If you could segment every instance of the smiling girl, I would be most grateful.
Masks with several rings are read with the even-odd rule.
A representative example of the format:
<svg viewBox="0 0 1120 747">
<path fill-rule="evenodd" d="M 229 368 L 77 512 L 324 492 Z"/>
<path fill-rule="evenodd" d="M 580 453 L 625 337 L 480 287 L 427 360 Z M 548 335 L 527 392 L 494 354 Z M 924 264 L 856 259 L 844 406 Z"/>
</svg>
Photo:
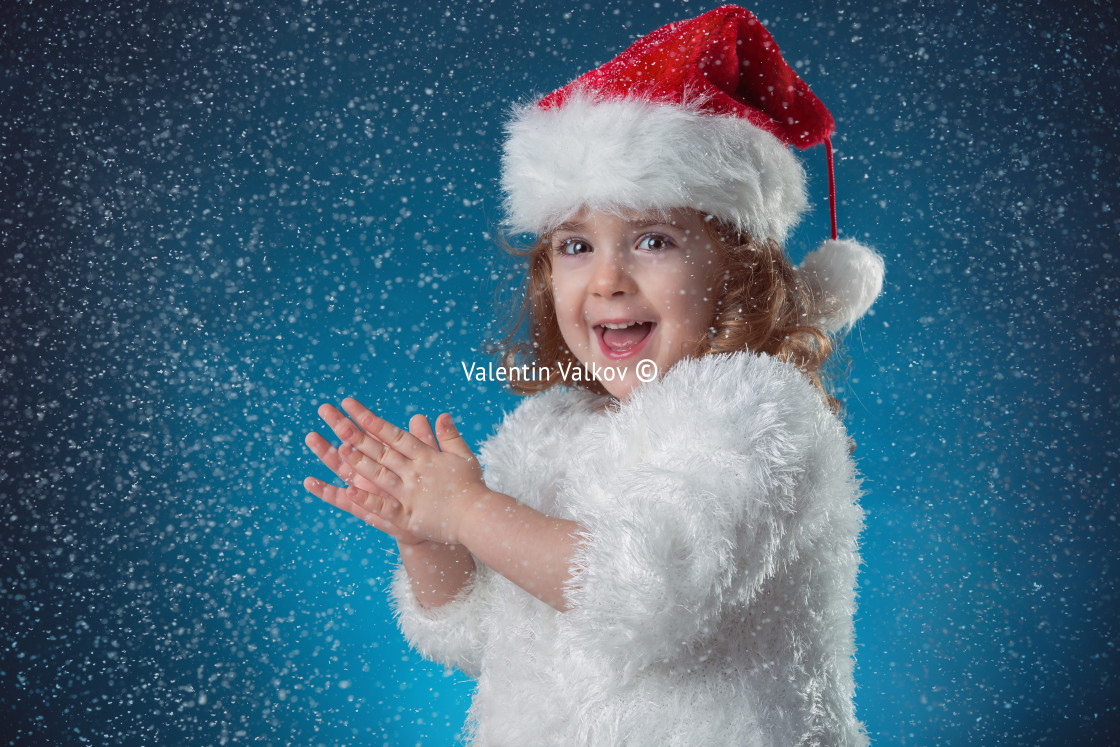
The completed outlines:
<svg viewBox="0 0 1120 747">
<path fill-rule="evenodd" d="M 552 232 L 547 249 L 552 300 L 557 325 L 567 350 L 587 368 L 619 372 L 615 376 L 597 378 L 610 395 L 623 401 L 648 374 L 634 370 L 634 364 L 644 360 L 653 362 L 652 370 L 668 370 L 707 336 L 725 269 L 723 256 L 704 230 L 704 217 L 691 211 L 673 210 L 663 217 L 629 212 L 621 215 L 586 210 Z"/>
<path fill-rule="evenodd" d="M 348 487 L 307 479 L 308 490 L 396 538 L 402 558 L 392 589 L 401 629 L 420 653 L 478 678 L 466 732 L 479 745 L 847 745 L 867 742 L 853 707 L 853 623 L 860 491 L 847 436 L 820 378 L 833 338 L 865 313 L 882 285 L 882 261 L 869 249 L 834 237 L 795 269 L 779 245 L 805 208 L 804 173 L 788 147 L 826 142 L 834 126 L 826 109 L 782 59 L 771 37 L 748 11 L 730 5 L 657 30 L 602 67 L 516 113 L 505 145 L 503 179 L 509 228 L 540 237 L 528 254 L 529 346 L 508 345 L 506 363 L 530 361 L 558 375 L 511 383 L 525 398 L 475 456 L 445 413 L 432 426 L 420 415 L 401 431 L 351 399 L 319 411 L 342 444 L 336 449 L 316 433 L 306 443 Z M 612 376 L 572 377 L 573 366 Z"/>
</svg>

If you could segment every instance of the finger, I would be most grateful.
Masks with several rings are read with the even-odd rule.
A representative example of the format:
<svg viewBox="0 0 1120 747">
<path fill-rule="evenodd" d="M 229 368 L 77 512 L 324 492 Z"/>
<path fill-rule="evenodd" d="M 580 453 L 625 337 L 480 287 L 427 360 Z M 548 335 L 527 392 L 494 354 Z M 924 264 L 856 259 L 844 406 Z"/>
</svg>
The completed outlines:
<svg viewBox="0 0 1120 747">
<path fill-rule="evenodd" d="M 391 524 L 400 532 L 404 532 L 403 526 L 407 520 L 407 515 L 403 506 L 393 498 L 383 493 L 379 494 L 367 493 L 351 487 L 345 491 L 346 498 L 366 512 L 364 517 L 368 522 L 371 516 L 377 517 L 385 523 Z"/>
<path fill-rule="evenodd" d="M 304 487 L 317 497 L 335 507 L 347 512 L 397 539 L 403 536 L 406 540 L 411 539 L 403 528 L 393 523 L 393 519 L 401 520 L 399 504 L 391 499 L 378 500 L 375 495 L 353 488 L 341 488 L 314 478 L 307 478 L 304 482 Z"/>
<path fill-rule="evenodd" d="M 474 455 L 469 446 L 459 433 L 453 422 L 452 416 L 444 412 L 436 419 L 436 427 L 439 447 L 442 451 L 452 453 L 467 459 L 473 459 Z"/>
<path fill-rule="evenodd" d="M 353 467 L 342 460 L 334 446 L 318 433 L 312 432 L 307 435 L 305 442 L 309 448 L 324 464 L 328 468 L 344 481 L 366 491 L 376 491 L 378 487 L 356 472 Z"/>
<path fill-rule="evenodd" d="M 383 462 L 378 461 L 344 443 L 337 450 L 340 457 L 345 462 L 359 475 L 367 480 L 382 492 L 386 492 L 391 497 L 395 497 L 400 491 L 402 481 L 398 474 Z"/>
<path fill-rule="evenodd" d="M 409 426 L 409 432 L 421 441 L 433 449 L 439 449 L 438 444 L 431 425 L 426 417 L 421 414 L 417 414 L 410 419 Z"/>
<path fill-rule="evenodd" d="M 388 451 L 385 443 L 365 431 L 349 418 L 330 404 L 323 404 L 318 408 L 318 413 L 341 441 L 348 443 L 375 459 L 392 461 L 394 455 Z"/>
<path fill-rule="evenodd" d="M 398 526 L 374 513 L 369 513 L 363 518 L 368 524 L 383 532 L 396 540 L 410 543 L 417 541 L 403 528 Z"/>
<path fill-rule="evenodd" d="M 411 434 L 395 426 L 376 415 L 352 398 L 347 398 L 342 401 L 343 408 L 361 429 L 392 449 L 409 459 L 413 459 L 420 455 L 427 445 L 422 441 Z"/>
<path fill-rule="evenodd" d="M 304 487 L 322 500 L 359 518 L 367 521 L 370 514 L 383 514 L 386 519 L 399 518 L 400 508 L 398 503 L 391 498 L 361 490 L 354 487 L 339 487 L 314 478 L 309 477 L 304 480 Z"/>
<path fill-rule="evenodd" d="M 345 489 L 312 477 L 304 479 L 304 486 L 307 490 L 320 499 L 336 507 L 353 513 L 352 502 L 345 494 Z"/>
</svg>

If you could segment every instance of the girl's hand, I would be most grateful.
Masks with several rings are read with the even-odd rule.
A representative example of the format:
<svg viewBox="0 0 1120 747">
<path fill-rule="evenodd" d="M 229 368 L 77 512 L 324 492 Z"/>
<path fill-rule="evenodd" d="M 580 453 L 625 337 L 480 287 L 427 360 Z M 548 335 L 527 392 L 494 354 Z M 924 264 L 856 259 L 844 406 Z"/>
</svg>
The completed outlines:
<svg viewBox="0 0 1120 747">
<path fill-rule="evenodd" d="M 467 507 L 487 494 L 480 465 L 455 428 L 449 415 L 443 414 L 437 420 L 438 445 L 434 443 L 427 419 L 415 416 L 410 424 L 412 433 L 406 432 L 379 418 L 355 400 L 347 398 L 342 404 L 350 418 L 326 404 L 318 411 L 343 443 L 335 451 L 317 434 L 310 434 L 306 442 L 335 473 L 352 484 L 345 490 L 311 479 L 305 481 L 305 486 L 321 498 L 360 517 L 404 543 L 427 541 L 455 543 L 461 518 Z"/>
<path fill-rule="evenodd" d="M 310 449 L 325 465 L 348 485 L 339 487 L 310 476 L 303 481 L 307 490 L 322 500 L 355 516 L 394 538 L 401 545 L 415 545 L 425 542 L 405 529 L 389 522 L 381 514 L 385 502 L 393 500 L 388 495 L 384 494 L 372 483 L 361 476 L 339 456 L 337 449 L 318 433 L 313 432 L 307 435 L 305 442 Z M 436 440 L 427 427 L 427 438 L 434 445 Z M 423 433 L 416 433 L 417 437 L 424 438 Z M 425 419 L 423 425 L 428 427 Z"/>
</svg>

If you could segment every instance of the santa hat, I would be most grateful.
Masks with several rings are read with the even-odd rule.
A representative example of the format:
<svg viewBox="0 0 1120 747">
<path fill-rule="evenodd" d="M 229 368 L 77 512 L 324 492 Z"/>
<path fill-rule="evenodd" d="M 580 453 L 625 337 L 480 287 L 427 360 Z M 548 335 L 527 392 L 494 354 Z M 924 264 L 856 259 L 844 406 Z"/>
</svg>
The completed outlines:
<svg viewBox="0 0 1120 747">
<path fill-rule="evenodd" d="M 693 19 L 671 23 L 640 39 L 616 58 L 537 101 L 516 110 L 508 128 L 501 168 L 507 228 L 514 232 L 548 233 L 583 208 L 617 213 L 626 210 L 653 211 L 687 207 L 702 211 L 752 236 L 783 242 L 807 208 L 804 170 L 789 146 L 805 148 L 825 142 L 829 165 L 832 239 L 810 254 L 800 269 L 817 298 L 818 323 L 832 332 L 849 327 L 870 307 L 882 288 L 883 261 L 875 252 L 854 242 L 837 240 L 830 136 L 835 127 L 829 111 L 785 61 L 770 34 L 749 11 L 729 4 Z"/>
</svg>

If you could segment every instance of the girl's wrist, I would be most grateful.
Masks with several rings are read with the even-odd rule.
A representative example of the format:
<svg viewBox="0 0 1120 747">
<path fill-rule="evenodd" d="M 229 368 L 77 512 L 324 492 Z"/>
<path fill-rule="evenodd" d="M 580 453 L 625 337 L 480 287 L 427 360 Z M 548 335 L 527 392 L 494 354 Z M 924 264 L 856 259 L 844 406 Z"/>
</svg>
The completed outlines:
<svg viewBox="0 0 1120 747">
<path fill-rule="evenodd" d="M 454 542 L 461 544 L 469 550 L 474 542 L 478 540 L 480 531 L 485 529 L 480 523 L 484 513 L 495 510 L 497 501 L 508 497 L 490 490 L 484 484 L 475 489 L 463 492 L 455 501 L 453 531 Z"/>
<path fill-rule="evenodd" d="M 410 548 L 418 548 L 425 545 L 434 544 L 431 540 L 421 539 L 423 538 L 403 539 L 400 537 L 395 537 L 398 545 L 398 549 L 402 550 L 407 547 Z"/>
<path fill-rule="evenodd" d="M 414 544 L 400 545 L 401 562 L 408 577 L 414 595 L 421 607 L 428 608 L 440 607 L 456 598 L 470 581 L 475 569 L 473 558 L 463 545 L 447 544 L 427 540 Z"/>
</svg>

